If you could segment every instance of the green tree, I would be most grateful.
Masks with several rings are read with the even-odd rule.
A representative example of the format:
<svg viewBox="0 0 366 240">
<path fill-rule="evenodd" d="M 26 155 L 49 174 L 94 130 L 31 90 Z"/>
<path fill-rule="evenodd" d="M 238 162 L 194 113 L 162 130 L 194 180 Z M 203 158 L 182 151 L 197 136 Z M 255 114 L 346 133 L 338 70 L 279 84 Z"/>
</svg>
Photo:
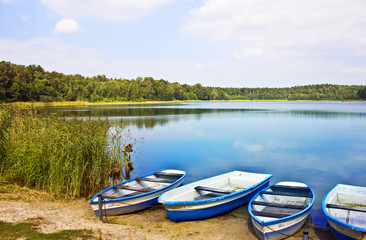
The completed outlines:
<svg viewBox="0 0 366 240">
<path fill-rule="evenodd" d="M 1 63 L 0 61 L 0 101 L 9 101 L 10 99 L 10 97 L 8 91 L 12 85 L 13 83 L 13 78 L 15 77 L 15 73 L 11 63 L 9 62 L 2 61 Z"/>
<path fill-rule="evenodd" d="M 361 89 L 357 92 L 358 96 L 362 99 L 366 99 L 366 87 L 362 88 L 364 89 Z"/>
</svg>

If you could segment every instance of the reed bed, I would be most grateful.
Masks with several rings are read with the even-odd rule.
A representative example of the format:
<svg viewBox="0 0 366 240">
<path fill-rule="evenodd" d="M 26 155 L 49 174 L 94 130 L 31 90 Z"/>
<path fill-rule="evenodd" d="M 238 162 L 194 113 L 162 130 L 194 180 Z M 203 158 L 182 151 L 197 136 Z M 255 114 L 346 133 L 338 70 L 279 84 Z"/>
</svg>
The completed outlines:
<svg viewBox="0 0 366 240">
<path fill-rule="evenodd" d="M 114 134 L 110 134 L 110 126 L 106 120 L 89 120 L 85 121 L 77 119 L 67 120 L 53 116 L 40 115 L 34 108 L 22 108 L 6 105 L 2 105 L 0 110 L 0 184 L 15 184 L 52 193 L 56 197 L 65 197 L 69 198 L 82 197 L 89 197 L 110 184 L 111 169 L 115 168 L 124 169 L 126 158 L 123 153 L 123 129 L 119 127 L 114 128 Z"/>
</svg>

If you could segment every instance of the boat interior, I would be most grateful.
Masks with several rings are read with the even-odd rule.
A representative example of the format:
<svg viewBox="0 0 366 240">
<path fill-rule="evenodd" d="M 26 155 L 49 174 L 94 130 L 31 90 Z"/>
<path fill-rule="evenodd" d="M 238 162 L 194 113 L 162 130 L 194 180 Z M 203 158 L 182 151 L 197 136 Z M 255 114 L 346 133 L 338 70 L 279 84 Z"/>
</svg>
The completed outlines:
<svg viewBox="0 0 366 240">
<path fill-rule="evenodd" d="M 200 200 L 218 197 L 222 196 L 251 187 L 254 185 L 259 183 L 269 176 L 265 174 L 256 174 L 237 171 L 233 172 L 206 179 L 189 184 L 164 194 L 164 200 L 175 201 L 191 201 Z"/>
<path fill-rule="evenodd" d="M 133 196 L 153 191 L 164 187 L 171 184 L 183 176 L 183 173 L 178 173 L 166 172 L 158 172 L 152 175 L 144 177 L 138 177 L 131 181 L 121 184 L 117 184 L 107 191 L 101 194 L 103 199 L 114 199 Z"/>
<path fill-rule="evenodd" d="M 306 186 L 296 186 L 276 185 L 272 185 L 268 190 L 262 191 L 258 197 L 252 202 L 252 208 L 251 210 L 254 215 L 263 221 L 270 221 L 276 219 L 287 217 L 295 214 L 299 212 L 308 207 L 311 202 L 313 198 L 312 191 Z"/>
<path fill-rule="evenodd" d="M 366 228 L 366 194 L 360 194 L 361 192 L 356 193 L 344 191 L 344 192 L 341 191 L 336 193 L 326 205 L 326 208 L 329 214 L 341 221 L 345 222 L 345 223 L 359 227 Z"/>
</svg>

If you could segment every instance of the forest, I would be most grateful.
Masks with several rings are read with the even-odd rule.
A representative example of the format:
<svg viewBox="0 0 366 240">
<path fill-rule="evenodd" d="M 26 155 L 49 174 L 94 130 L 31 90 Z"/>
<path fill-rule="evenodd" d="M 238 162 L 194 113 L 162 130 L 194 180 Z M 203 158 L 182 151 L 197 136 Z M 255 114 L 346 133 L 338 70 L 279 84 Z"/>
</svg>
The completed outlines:
<svg viewBox="0 0 366 240">
<path fill-rule="evenodd" d="M 40 65 L 31 65 L 27 66 L 14 64 L 10 62 L 2 61 L 0 64 L 0 102 L 48 102 L 71 101 L 102 102 L 111 102 L 132 101 L 136 102 L 153 101 L 192 100 L 332 100 L 341 101 L 366 99 L 366 87 L 361 85 L 341 85 L 323 84 L 291 87 L 285 88 L 234 88 L 206 87 L 198 83 L 194 85 L 180 84 L 176 82 L 172 83 L 164 79 L 157 80 L 150 77 L 139 77 L 135 79 L 114 79 L 108 78 L 104 75 L 100 75 L 92 77 L 85 77 L 79 74 L 71 75 L 67 75 L 62 73 L 45 71 Z"/>
</svg>

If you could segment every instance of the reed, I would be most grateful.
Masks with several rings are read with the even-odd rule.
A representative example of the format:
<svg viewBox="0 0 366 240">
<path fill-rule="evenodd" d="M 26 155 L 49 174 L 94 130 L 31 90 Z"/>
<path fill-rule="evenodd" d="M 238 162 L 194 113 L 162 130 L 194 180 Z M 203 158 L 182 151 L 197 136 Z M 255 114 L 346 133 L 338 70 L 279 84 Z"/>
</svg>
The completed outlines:
<svg viewBox="0 0 366 240">
<path fill-rule="evenodd" d="M 118 134 L 110 134 L 110 126 L 106 120 L 89 120 L 85 121 L 77 119 L 67 120 L 53 116 L 40 115 L 34 108 L 23 108 L 7 105 L 2 105 L 0 111 L 0 183 L 5 184 L 9 183 L 49 192 L 58 197 L 66 197 L 70 198 L 81 197 L 89 197 L 109 185 L 111 169 L 117 164 L 121 169 L 126 166 L 121 144 L 123 140 L 118 138 L 123 138 L 123 127 L 115 127 Z"/>
</svg>

